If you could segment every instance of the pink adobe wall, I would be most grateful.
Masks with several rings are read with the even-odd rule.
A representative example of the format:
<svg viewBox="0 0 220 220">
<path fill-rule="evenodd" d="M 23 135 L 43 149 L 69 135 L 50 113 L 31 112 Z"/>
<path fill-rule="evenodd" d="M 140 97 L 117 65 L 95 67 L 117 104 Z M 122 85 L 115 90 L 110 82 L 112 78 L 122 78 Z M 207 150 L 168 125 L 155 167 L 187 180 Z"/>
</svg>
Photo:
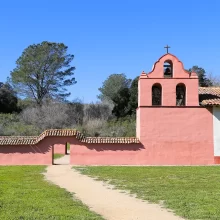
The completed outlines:
<svg viewBox="0 0 220 220">
<path fill-rule="evenodd" d="M 0 165 L 51 165 L 53 161 L 52 157 L 53 151 L 53 146 L 55 145 L 61 148 L 67 143 L 65 142 L 74 143 L 75 139 L 75 137 L 47 137 L 35 145 L 12 145 L 0 146 Z"/>
<path fill-rule="evenodd" d="M 214 158 L 213 140 L 212 113 L 208 109 L 199 107 L 189 108 L 174 108 L 170 107 L 164 108 L 140 108 L 141 121 L 139 119 L 140 127 L 140 139 L 142 144 L 135 144 L 131 145 L 121 144 L 82 144 L 76 140 L 70 147 L 70 163 L 74 165 L 211 165 L 220 162 L 220 159 Z"/>
<path fill-rule="evenodd" d="M 62 144 L 54 144 L 54 151 L 53 152 L 57 154 L 66 154 L 66 143 Z"/>
<path fill-rule="evenodd" d="M 146 164 L 144 155 L 143 146 L 140 144 L 88 144 L 75 143 L 75 144 L 70 146 L 70 164 L 75 165 L 131 165 Z"/>
<path fill-rule="evenodd" d="M 220 157 L 218 156 L 219 157 L 214 157 L 214 160 L 215 164 L 220 164 Z"/>
<path fill-rule="evenodd" d="M 140 111 L 138 107 L 136 110 L 136 137 L 138 137 L 139 139 L 140 135 Z"/>
<path fill-rule="evenodd" d="M 8 146 L 0 146 L 0 165 L 51 165 L 52 163 L 52 146 L 49 139 L 45 140 L 36 145 L 26 145 L 18 146 L 20 145 Z"/>
<path fill-rule="evenodd" d="M 197 111 L 193 107 L 191 112 L 187 111 L 188 117 L 195 116 L 194 120 L 186 120 L 186 118 L 187 116 L 179 112 L 180 118 L 179 122 L 184 120 L 188 122 L 185 124 L 181 124 L 178 127 L 171 122 L 167 123 L 171 112 L 166 110 L 171 108 L 163 108 L 161 113 L 155 109 L 151 108 L 145 108 L 148 110 L 154 111 L 156 116 L 160 117 L 161 124 L 153 122 L 153 118 L 149 116 L 150 111 L 141 111 L 142 115 L 146 118 L 147 124 L 141 123 L 141 136 L 142 144 L 84 144 L 80 142 L 74 137 L 48 137 L 41 141 L 38 145 L 32 146 L 0 146 L 0 165 L 48 165 L 52 164 L 52 150 L 54 145 L 57 144 L 63 145 L 67 142 L 71 144 L 70 151 L 70 163 L 74 165 L 158 165 L 201 165 L 216 164 L 220 162 L 220 159 L 216 157 L 214 161 L 213 150 L 213 144 L 210 137 L 210 119 L 206 109 L 199 108 L 201 119 L 206 125 L 206 127 L 193 126 L 194 123 L 198 123 L 199 116 L 196 117 Z M 178 108 L 172 108 L 175 112 Z M 159 125 L 159 130 L 155 127 Z"/>
<path fill-rule="evenodd" d="M 154 64 L 153 69 L 149 74 L 142 73 L 139 79 L 138 86 L 138 106 L 136 120 L 137 127 L 136 130 L 136 135 L 140 140 L 146 150 L 146 154 L 147 164 L 160 165 L 181 165 L 214 164 L 213 122 L 212 109 L 208 110 L 199 106 L 198 83 L 198 76 L 194 73 L 189 73 L 185 71 L 182 63 L 173 54 L 167 54 L 163 56 Z M 176 87 L 179 83 L 183 83 L 186 87 L 186 107 L 176 107 Z M 152 105 L 152 86 L 158 82 L 162 88 L 162 105 L 157 107 Z M 170 60 L 173 64 L 173 78 L 164 78 L 164 71 L 163 66 L 165 61 Z"/>
<path fill-rule="evenodd" d="M 140 78 L 139 81 L 139 92 L 138 90 L 139 96 L 139 106 L 152 106 L 152 86 L 157 83 L 159 83 L 162 87 L 162 105 L 165 106 L 176 106 L 176 86 L 180 83 L 181 83 L 185 84 L 186 88 L 186 105 L 189 106 L 199 106 L 198 93 L 198 79 L 176 79 L 172 78 L 168 79 L 165 78 L 161 79 L 145 79 Z"/>
<path fill-rule="evenodd" d="M 183 107 L 145 107 L 139 109 L 141 116 L 141 120 L 139 120 L 140 128 L 140 134 L 139 136 L 140 140 L 147 150 L 148 157 L 148 164 L 163 165 L 197 165 L 214 164 L 213 130 L 213 124 L 212 109 L 208 109 L 200 107 L 185 108 Z"/>
<path fill-rule="evenodd" d="M 171 54 L 165 54 L 154 64 L 153 69 L 149 74 L 142 73 L 139 79 L 138 86 L 138 106 L 152 106 L 152 86 L 157 83 L 161 85 L 162 89 L 162 106 L 176 106 L 176 86 L 181 83 L 186 86 L 186 106 L 199 106 L 198 93 L 198 76 L 194 73 L 190 73 L 184 70 L 182 62 L 178 60 L 178 58 Z M 172 78 L 164 78 L 164 71 L 163 66 L 165 61 L 170 60 L 173 64 L 173 74 Z"/>
<path fill-rule="evenodd" d="M 70 147 L 70 163 L 76 165 L 209 165 L 219 163 L 220 159 L 216 158 L 214 160 L 213 137 L 212 114 L 208 109 L 199 107 L 187 108 L 165 107 L 167 108 L 150 107 L 148 108 L 139 108 L 138 110 L 140 114 L 139 122 L 140 126 L 140 140 L 142 144 L 131 145 L 121 144 L 83 144 L 77 141 Z"/>
<path fill-rule="evenodd" d="M 163 66 L 166 61 L 171 61 L 173 65 L 173 78 L 198 78 L 196 74 L 194 73 L 190 74 L 186 71 L 185 70 L 182 62 L 175 56 L 169 53 L 168 53 L 159 58 L 159 60 L 154 64 L 151 73 L 150 71 L 147 78 L 164 78 L 164 73 L 163 75 L 164 68 Z"/>
</svg>

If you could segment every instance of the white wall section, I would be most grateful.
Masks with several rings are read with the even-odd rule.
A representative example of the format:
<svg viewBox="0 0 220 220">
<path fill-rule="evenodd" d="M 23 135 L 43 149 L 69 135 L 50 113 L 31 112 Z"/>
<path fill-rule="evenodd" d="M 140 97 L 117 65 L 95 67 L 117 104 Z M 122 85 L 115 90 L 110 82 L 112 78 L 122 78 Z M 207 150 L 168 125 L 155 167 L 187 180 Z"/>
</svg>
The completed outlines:
<svg viewBox="0 0 220 220">
<path fill-rule="evenodd" d="M 213 126 L 214 136 L 214 156 L 220 156 L 220 107 L 213 107 L 213 124 L 214 128 Z"/>
</svg>

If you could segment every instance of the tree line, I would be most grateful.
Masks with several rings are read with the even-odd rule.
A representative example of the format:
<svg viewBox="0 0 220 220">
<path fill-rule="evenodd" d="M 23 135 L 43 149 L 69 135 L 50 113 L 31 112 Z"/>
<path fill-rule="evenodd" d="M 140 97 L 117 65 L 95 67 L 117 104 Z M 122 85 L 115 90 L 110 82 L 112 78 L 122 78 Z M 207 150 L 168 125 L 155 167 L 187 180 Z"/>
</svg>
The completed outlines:
<svg viewBox="0 0 220 220">
<path fill-rule="evenodd" d="M 86 135 L 93 136 L 135 136 L 135 115 L 138 102 L 138 76 L 133 79 L 129 79 L 124 73 L 116 74 L 112 74 L 104 81 L 99 89 L 100 94 L 97 96 L 100 102 L 94 103 L 83 103 L 79 100 L 68 101 L 67 99 L 70 94 L 67 88 L 77 82 L 74 76 L 75 67 L 71 64 L 75 56 L 68 53 L 68 47 L 62 43 L 55 43 L 45 41 L 39 44 L 35 44 L 28 46 L 17 60 L 15 69 L 11 71 L 10 76 L 5 83 L 0 82 L 0 135 L 36 135 L 46 129 L 55 128 L 77 128 Z M 203 67 L 194 66 L 187 71 L 193 71 L 198 74 L 200 86 L 216 86 L 220 84 L 219 79 L 215 77 L 211 74 L 207 74 Z"/>
</svg>

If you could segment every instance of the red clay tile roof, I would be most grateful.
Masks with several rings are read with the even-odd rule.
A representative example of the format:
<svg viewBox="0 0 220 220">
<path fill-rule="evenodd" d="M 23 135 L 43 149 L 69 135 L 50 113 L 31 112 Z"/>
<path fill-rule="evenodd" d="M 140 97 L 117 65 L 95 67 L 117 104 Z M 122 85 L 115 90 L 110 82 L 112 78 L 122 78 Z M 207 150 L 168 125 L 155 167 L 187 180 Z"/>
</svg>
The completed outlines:
<svg viewBox="0 0 220 220">
<path fill-rule="evenodd" d="M 218 99 L 203 100 L 201 103 L 201 105 L 206 106 L 220 106 L 220 98 Z"/>
<path fill-rule="evenodd" d="M 200 101 L 199 99 L 201 105 L 204 106 L 220 106 L 220 87 L 199 87 L 199 97 Z"/>
<path fill-rule="evenodd" d="M 50 129 L 52 130 L 47 130 L 38 136 L 1 136 L 0 139 L 0 145 L 32 145 L 36 144 L 42 140 L 46 137 L 50 136 L 64 136 L 69 137 L 73 136 L 77 138 L 80 142 L 84 143 L 95 144 L 103 143 L 120 144 L 127 144 L 140 143 L 138 138 L 134 137 L 86 137 L 78 131 L 74 129 Z"/>
</svg>

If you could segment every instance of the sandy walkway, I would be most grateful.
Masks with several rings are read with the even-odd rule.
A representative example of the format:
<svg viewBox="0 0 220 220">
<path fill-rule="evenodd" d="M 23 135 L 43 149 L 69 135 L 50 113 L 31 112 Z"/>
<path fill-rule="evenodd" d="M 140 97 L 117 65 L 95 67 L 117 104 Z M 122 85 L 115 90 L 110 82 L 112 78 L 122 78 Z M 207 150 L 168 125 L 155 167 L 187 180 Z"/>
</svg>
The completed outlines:
<svg viewBox="0 0 220 220">
<path fill-rule="evenodd" d="M 61 187 L 66 189 L 67 191 L 75 193 L 75 196 L 79 199 L 85 204 L 93 211 L 101 215 L 108 220 L 178 220 L 183 219 L 176 216 L 172 213 L 162 208 L 158 205 L 154 204 L 149 204 L 131 196 L 118 190 L 112 189 L 113 187 L 106 184 L 100 181 L 96 181 L 91 178 L 81 174 L 75 170 L 71 169 L 71 165 L 54 165 L 48 167 L 45 175 L 46 179 Z"/>
<path fill-rule="evenodd" d="M 62 157 L 54 160 L 54 164 L 61 165 L 68 165 L 70 162 L 70 156 L 68 155 L 66 155 Z"/>
</svg>

